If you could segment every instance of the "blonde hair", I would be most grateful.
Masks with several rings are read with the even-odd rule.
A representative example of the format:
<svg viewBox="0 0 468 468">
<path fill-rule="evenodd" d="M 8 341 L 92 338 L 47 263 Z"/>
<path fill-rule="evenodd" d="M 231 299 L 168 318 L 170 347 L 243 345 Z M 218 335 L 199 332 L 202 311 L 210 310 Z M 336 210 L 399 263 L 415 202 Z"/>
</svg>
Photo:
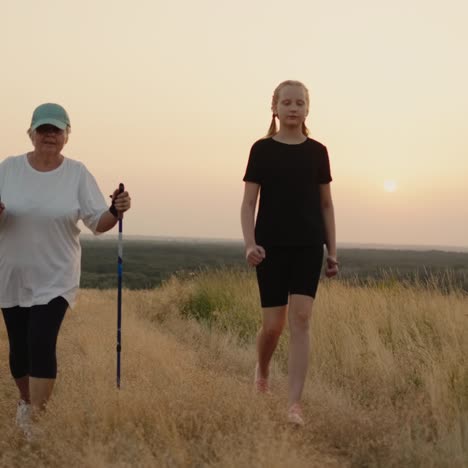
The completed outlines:
<svg viewBox="0 0 468 468">
<path fill-rule="evenodd" d="M 275 110 L 277 105 L 279 101 L 279 95 L 281 90 L 286 86 L 300 86 L 304 89 L 306 101 L 307 109 L 309 106 L 309 93 L 307 88 L 302 82 L 294 80 L 287 80 L 282 82 L 278 85 L 274 91 L 272 98 L 271 108 L 272 112 L 272 120 L 265 139 L 271 137 L 278 133 L 278 129 L 276 123 L 276 117 Z M 309 130 L 303 121 L 302 126 L 302 132 L 305 136 L 309 136 Z"/>
</svg>

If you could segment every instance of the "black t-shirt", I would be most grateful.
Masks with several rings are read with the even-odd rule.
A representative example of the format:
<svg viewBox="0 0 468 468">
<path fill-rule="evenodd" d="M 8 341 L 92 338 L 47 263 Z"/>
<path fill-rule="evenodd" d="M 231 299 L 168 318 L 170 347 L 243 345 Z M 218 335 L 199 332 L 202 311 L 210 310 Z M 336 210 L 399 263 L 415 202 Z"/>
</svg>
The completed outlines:
<svg viewBox="0 0 468 468">
<path fill-rule="evenodd" d="M 330 165 L 326 146 L 310 138 L 299 144 L 287 144 L 276 141 L 272 138 L 267 138 L 258 141 L 252 146 L 246 171 L 243 181 L 260 184 L 260 200 L 255 229 L 256 243 L 263 246 L 280 245 L 312 245 L 325 242 L 324 228 L 321 210 L 319 185 L 331 183 Z"/>
</svg>

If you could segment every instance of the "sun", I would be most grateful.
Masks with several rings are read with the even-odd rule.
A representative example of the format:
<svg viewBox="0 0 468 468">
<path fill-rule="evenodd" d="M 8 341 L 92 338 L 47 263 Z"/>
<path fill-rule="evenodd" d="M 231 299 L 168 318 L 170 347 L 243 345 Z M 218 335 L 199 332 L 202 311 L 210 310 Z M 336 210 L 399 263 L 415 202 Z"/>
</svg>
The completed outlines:
<svg viewBox="0 0 468 468">
<path fill-rule="evenodd" d="M 387 179 L 389 180 L 385 180 L 383 186 L 384 184 L 384 190 L 387 192 L 391 193 L 395 192 L 398 188 L 397 182 L 395 180 Z"/>
</svg>

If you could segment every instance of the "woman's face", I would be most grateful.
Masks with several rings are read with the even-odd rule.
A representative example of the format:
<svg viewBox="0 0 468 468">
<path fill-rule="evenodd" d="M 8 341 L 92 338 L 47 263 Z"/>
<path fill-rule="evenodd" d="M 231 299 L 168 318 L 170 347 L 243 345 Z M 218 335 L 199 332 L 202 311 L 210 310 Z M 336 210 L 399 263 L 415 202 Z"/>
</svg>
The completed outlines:
<svg viewBox="0 0 468 468">
<path fill-rule="evenodd" d="M 67 132 L 52 125 L 47 124 L 39 126 L 39 127 L 31 133 L 31 140 L 36 151 L 43 153 L 54 154 L 59 155 L 68 140 Z"/>
<path fill-rule="evenodd" d="M 305 90 L 302 86 L 290 85 L 285 85 L 279 92 L 279 99 L 276 108 L 274 111 L 278 118 L 282 126 L 293 127 L 302 126 L 302 124 L 305 120 L 308 114 L 308 104 Z"/>
</svg>

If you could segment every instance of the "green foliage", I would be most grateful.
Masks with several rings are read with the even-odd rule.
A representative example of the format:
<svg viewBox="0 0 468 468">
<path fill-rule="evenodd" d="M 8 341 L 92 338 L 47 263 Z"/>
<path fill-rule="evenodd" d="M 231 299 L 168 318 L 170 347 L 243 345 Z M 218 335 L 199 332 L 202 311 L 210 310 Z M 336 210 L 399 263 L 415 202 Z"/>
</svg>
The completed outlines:
<svg viewBox="0 0 468 468">
<path fill-rule="evenodd" d="M 214 300 L 209 296 L 208 292 L 202 289 L 194 292 L 189 299 L 183 306 L 181 311 L 182 315 L 188 318 L 193 318 L 199 321 L 202 321 L 209 325 L 211 325 L 215 319 L 216 304 Z"/>
<path fill-rule="evenodd" d="M 434 251 L 415 251 L 368 249 L 340 249 L 340 278 L 353 284 L 371 285 L 375 287 L 386 289 L 398 286 L 402 283 L 424 285 L 429 288 L 449 292 L 455 289 L 461 289 L 468 292 L 468 253 Z M 124 240 L 123 287 L 130 289 L 150 289 L 158 286 L 174 274 L 188 275 L 202 271 L 225 267 L 245 268 L 243 245 L 239 242 L 218 242 L 182 240 L 152 240 L 146 241 Z M 83 240 L 82 273 L 81 287 L 105 289 L 115 288 L 117 284 L 117 240 Z"/>
<path fill-rule="evenodd" d="M 239 266 L 244 264 L 243 248 L 240 243 L 230 242 L 161 241 L 138 241 L 131 240 L 124 241 L 123 270 L 123 283 L 125 288 L 132 289 L 149 289 L 160 286 L 162 282 L 174 274 L 188 274 L 208 268 L 213 268 L 225 266 Z M 117 240 L 83 240 L 82 245 L 82 269 L 81 288 L 89 288 L 108 289 L 117 287 Z"/>
<path fill-rule="evenodd" d="M 252 271 L 247 271 L 239 268 L 207 271 L 193 277 L 190 281 L 190 294 L 188 300 L 181 306 L 181 312 L 184 317 L 195 319 L 211 327 L 213 326 L 220 330 L 233 332 L 241 342 L 251 342 L 257 331 L 260 323 L 259 301 L 255 276 Z"/>
<path fill-rule="evenodd" d="M 352 282 L 386 288 L 405 283 L 409 285 L 421 285 L 446 292 L 461 289 L 468 292 L 468 253 L 433 250 L 424 251 L 408 250 L 362 249 L 340 249 L 339 253 L 340 259 L 340 278 L 347 280 L 352 280 Z"/>
</svg>

